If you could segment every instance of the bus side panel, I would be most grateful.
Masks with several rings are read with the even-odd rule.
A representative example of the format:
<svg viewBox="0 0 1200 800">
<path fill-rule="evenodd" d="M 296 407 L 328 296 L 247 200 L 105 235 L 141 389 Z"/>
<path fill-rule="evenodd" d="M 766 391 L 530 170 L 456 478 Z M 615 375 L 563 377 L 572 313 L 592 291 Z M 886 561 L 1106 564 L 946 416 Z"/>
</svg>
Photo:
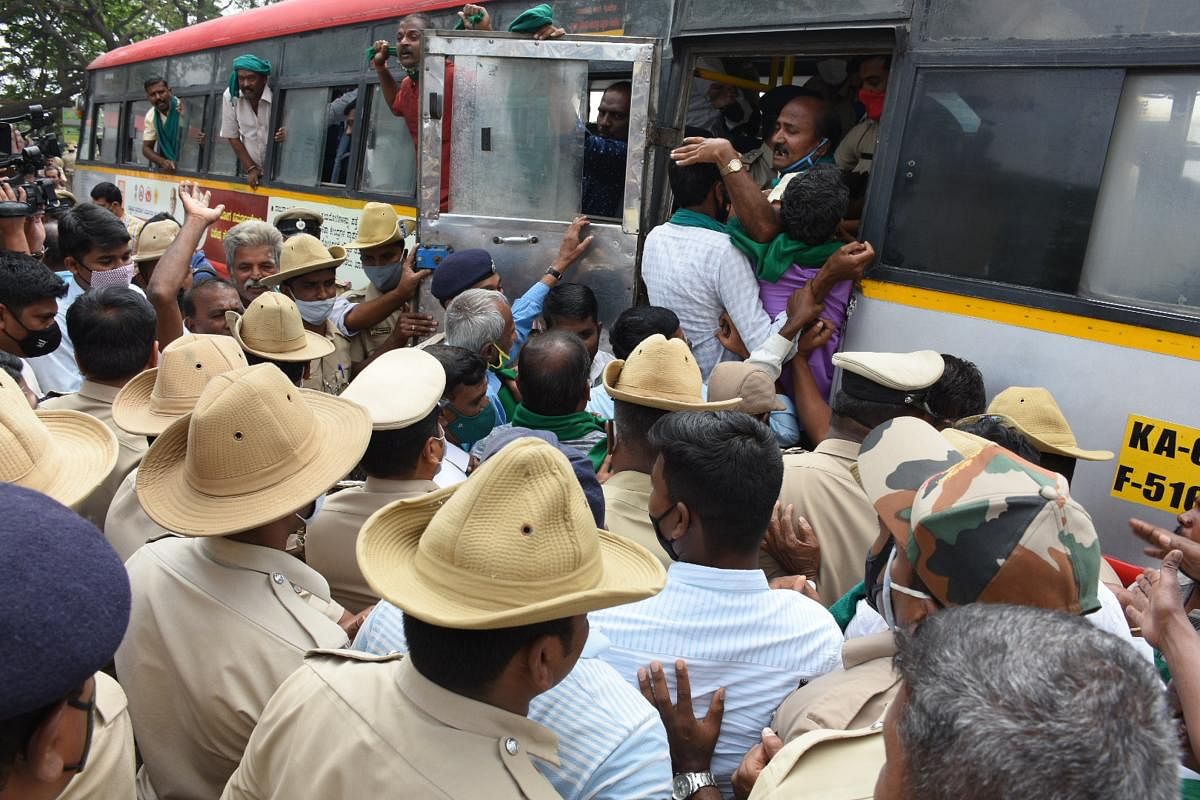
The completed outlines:
<svg viewBox="0 0 1200 800">
<path fill-rule="evenodd" d="M 899 352 L 932 349 L 973 361 L 983 373 L 989 399 L 1007 386 L 1045 386 L 1054 394 L 1082 448 L 1112 450 L 1118 457 L 1108 462 L 1078 461 L 1072 485 L 1072 494 L 1093 517 L 1105 553 L 1136 563 L 1151 563 L 1141 554 L 1141 544 L 1129 531 L 1127 520 L 1134 516 L 1173 530 L 1176 522 L 1169 513 L 1111 496 L 1130 414 L 1200 428 L 1200 418 L 1191 389 L 1200 385 L 1200 362 L 977 318 L 920 308 L 859 296 L 857 309 L 847 327 L 844 350 Z M 1166 476 L 1167 482 L 1194 477 L 1200 470 L 1189 465 L 1185 456 L 1179 474 Z"/>
</svg>

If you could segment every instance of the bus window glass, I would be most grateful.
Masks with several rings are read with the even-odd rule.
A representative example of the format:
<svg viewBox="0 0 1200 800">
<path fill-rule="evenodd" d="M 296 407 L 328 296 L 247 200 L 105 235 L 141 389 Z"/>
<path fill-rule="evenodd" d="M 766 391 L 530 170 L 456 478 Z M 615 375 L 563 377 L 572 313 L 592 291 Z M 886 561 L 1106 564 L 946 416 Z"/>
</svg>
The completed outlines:
<svg viewBox="0 0 1200 800">
<path fill-rule="evenodd" d="M 321 30 L 315 33 L 285 40 L 284 54 L 288 78 L 305 75 L 321 75 L 359 72 L 366 67 L 365 50 L 371 44 L 367 41 L 368 31 L 362 27 Z"/>
<path fill-rule="evenodd" d="M 219 136 L 221 116 L 219 105 L 212 116 L 213 120 L 207 136 L 208 148 L 211 154 L 208 171 L 215 174 L 230 176 L 238 174 L 240 169 L 237 157 L 227 140 Z M 223 94 L 218 94 L 209 101 L 220 104 L 226 102 Z"/>
<path fill-rule="evenodd" d="M 1123 75 L 1118 69 L 923 70 L 918 76 L 913 105 L 905 128 L 890 210 L 883 260 L 888 265 L 1070 293 L 1077 288 Z"/>
<path fill-rule="evenodd" d="M 580 211 L 589 64 L 585 61 L 548 61 L 470 56 L 459 56 L 455 63 L 452 140 L 450 166 L 450 208 L 456 214 L 569 221 Z"/>
<path fill-rule="evenodd" d="M 280 40 L 275 39 L 244 43 L 223 49 L 218 53 L 217 71 L 213 82 L 223 87 L 227 85 L 230 77 L 233 61 L 239 56 L 245 54 L 253 54 L 271 63 L 273 68 L 270 80 L 273 91 L 280 74 L 280 55 L 281 51 Z"/>
<path fill-rule="evenodd" d="M 686 0 L 675 5 L 683 7 L 678 13 L 680 28 L 686 30 L 725 30 L 742 27 L 759 27 L 767 20 L 773 25 L 787 25 L 793 23 L 810 23 L 829 20 L 882 19 L 908 16 L 912 8 L 912 0 L 844 0 L 832 4 L 824 0 Z M 588 4 L 600 6 L 608 4 Z"/>
<path fill-rule="evenodd" d="M 145 117 L 150 108 L 150 103 L 146 100 L 139 100 L 127 104 L 128 113 L 127 138 L 121 160 L 125 163 L 132 163 L 147 166 L 147 160 L 142 152 L 142 144 L 145 125 Z"/>
<path fill-rule="evenodd" d="M 1172 307 L 1174 311 L 1200 313 L 1200 240 L 1195 236 L 1196 212 L 1200 205 L 1200 73 L 1129 74 L 1125 83 L 1104 173 L 1080 288 L 1083 294 L 1122 302 L 1151 303 Z"/>
<path fill-rule="evenodd" d="M 927 17 L 924 36 L 933 40 L 1035 40 L 1090 39 L 1101 37 L 1140 35 L 1159 33 L 1170 34 L 1200 33 L 1200 4 L 1186 0 L 1179 2 L 1163 2 L 1159 0 L 940 0 L 925 5 Z"/>
<path fill-rule="evenodd" d="M 125 82 L 127 75 L 127 68 L 116 68 L 100 71 L 95 75 L 94 90 L 96 95 L 104 97 L 125 94 Z"/>
<path fill-rule="evenodd" d="M 130 93 L 144 94 L 144 82 L 151 78 L 167 78 L 167 61 L 162 59 L 152 61 L 142 62 L 129 67 L 130 72 L 129 83 L 127 89 Z"/>
<path fill-rule="evenodd" d="M 91 156 L 94 160 L 106 163 L 116 163 L 118 142 L 120 107 L 120 103 L 105 103 L 95 105 L 92 127 L 92 137 Z"/>
<path fill-rule="evenodd" d="M 358 87 L 344 86 L 330 90 L 330 101 L 327 106 L 325 139 L 320 180 L 325 184 L 343 186 L 348 183 L 348 172 L 353 144 L 358 103 Z"/>
<path fill-rule="evenodd" d="M 372 86 L 366 134 L 362 177 L 359 187 L 362 191 L 380 192 L 410 197 L 414 195 L 416 174 L 415 144 L 403 119 L 392 114 L 386 103 L 378 86 Z"/>
<path fill-rule="evenodd" d="M 204 95 L 180 97 L 182 114 L 181 125 L 183 129 L 177 166 L 179 170 L 200 171 L 202 145 L 197 139 L 203 131 L 204 121 L 207 117 L 208 97 Z"/>
<path fill-rule="evenodd" d="M 214 52 L 208 51 L 177 56 L 171 59 L 167 75 L 170 85 L 174 88 L 189 86 L 206 86 L 213 82 L 213 72 Z"/>
<path fill-rule="evenodd" d="M 282 93 L 283 112 L 280 124 L 286 131 L 286 140 L 276 145 L 277 167 L 274 177 L 277 182 L 308 186 L 316 186 L 320 178 L 329 102 L 329 90 L 325 88 L 293 89 Z"/>
</svg>

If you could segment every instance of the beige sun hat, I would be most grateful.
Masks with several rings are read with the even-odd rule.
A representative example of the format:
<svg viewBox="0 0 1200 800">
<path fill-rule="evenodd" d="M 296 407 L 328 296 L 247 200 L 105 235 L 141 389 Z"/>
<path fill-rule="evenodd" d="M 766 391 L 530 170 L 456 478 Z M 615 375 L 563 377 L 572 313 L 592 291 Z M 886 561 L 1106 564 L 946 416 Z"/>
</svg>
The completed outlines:
<svg viewBox="0 0 1200 800">
<path fill-rule="evenodd" d="M 1106 450 L 1090 450 L 1079 447 L 1077 440 L 1063 413 L 1050 391 L 1043 387 L 1009 387 L 996 395 L 989 405 L 986 414 L 999 416 L 1014 427 L 1031 442 L 1035 449 L 1041 452 L 1091 461 L 1106 461 L 1114 458 L 1114 453 Z M 979 415 L 961 420 L 960 424 L 974 422 L 984 415 Z"/>
<path fill-rule="evenodd" d="M 162 220 L 144 225 L 138 234 L 133 261 L 138 262 L 152 261 L 161 258 L 181 229 L 180 225 L 173 220 Z"/>
<path fill-rule="evenodd" d="M 406 238 L 406 230 L 403 222 L 393 207 L 387 203 L 369 202 L 364 205 L 360 215 L 357 238 L 343 246 L 347 249 L 369 249 L 391 243 Z"/>
<path fill-rule="evenodd" d="M 708 385 L 708 400 L 716 402 L 732 397 L 742 398 L 736 409 L 752 415 L 756 415 L 779 410 L 784 410 L 788 407 L 780 400 L 775 390 L 775 380 L 762 368 L 749 362 L 739 361 L 730 361 L 717 364 L 710 374 Z"/>
<path fill-rule="evenodd" d="M 637 543 L 598 529 L 568 459 L 557 449 L 541 439 L 522 437 L 483 463 L 469 481 L 413 499 L 394 502 L 377 511 L 364 523 L 357 541 L 357 560 L 370 588 L 408 613 L 428 623 L 458 629 L 493 629 L 539 623 L 644 599 L 662 590 L 666 574 L 657 559 Z"/>
<path fill-rule="evenodd" d="M 118 455 L 118 443 L 114 434 L 103 422 L 85 413 L 69 410 L 33 410 L 15 382 L 4 374 L 0 396 L 0 480 L 41 492 L 67 506 L 76 506 L 102 483 L 115 466 Z"/>
<path fill-rule="evenodd" d="M 160 434 L 169 424 L 193 410 L 206 384 L 216 375 L 248 365 L 242 350 L 233 338 L 224 335 L 186 334 L 171 342 L 161 353 L 158 367 L 145 370 L 127 383 L 117 394 L 112 405 L 112 418 L 117 426 L 130 433 L 149 436 Z"/>
<path fill-rule="evenodd" d="M 269 291 L 263 293 L 253 301 L 243 314 L 231 311 L 226 312 L 227 323 L 233 337 L 245 352 L 272 361 L 295 362 L 308 361 L 328 355 L 336 348 L 330 340 L 306 329 L 298 309 L 293 300 L 278 292 Z"/>
<path fill-rule="evenodd" d="M 655 334 L 640 342 L 626 360 L 613 360 L 605 369 L 602 382 L 612 399 L 669 411 L 690 410 L 720 410 L 734 408 L 743 398 L 736 397 L 714 402 L 705 402 L 702 394 L 703 380 L 699 367 L 686 342 L 679 339 L 667 339 L 661 334 Z"/>
<path fill-rule="evenodd" d="M 346 253 L 344 248 L 337 246 L 325 248 L 317 238 L 308 234 L 297 234 L 287 239 L 283 245 L 278 272 L 263 278 L 261 282 L 267 287 L 274 287 L 284 282 L 311 272 L 327 269 L 334 269 L 345 261 Z"/>
<path fill-rule="evenodd" d="M 423 350 L 412 348 L 397 348 L 381 354 L 359 372 L 340 395 L 365 407 L 370 413 L 374 430 L 392 430 L 405 428 L 429 416 L 442 397 L 446 381 L 445 370 L 436 358 Z"/>
<path fill-rule="evenodd" d="M 352 470 L 365 450 L 371 434 L 369 414 L 361 406 L 334 396 L 294 387 L 278 368 L 266 363 L 222 373 L 210 379 L 192 412 L 168 426 L 146 453 L 137 472 L 136 492 L 145 512 L 165 529 L 193 536 L 222 536 L 262 526 L 304 507 Z"/>
</svg>

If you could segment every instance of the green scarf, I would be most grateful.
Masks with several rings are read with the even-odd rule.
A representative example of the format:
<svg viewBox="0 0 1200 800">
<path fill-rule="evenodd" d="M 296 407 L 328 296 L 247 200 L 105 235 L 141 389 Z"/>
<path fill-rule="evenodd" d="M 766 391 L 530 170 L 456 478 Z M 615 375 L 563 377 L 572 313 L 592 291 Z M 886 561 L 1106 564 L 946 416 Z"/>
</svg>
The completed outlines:
<svg viewBox="0 0 1200 800">
<path fill-rule="evenodd" d="M 470 15 L 469 20 L 472 26 L 478 25 L 484 19 L 484 13 L 481 12 Z M 454 30 L 463 30 L 465 27 L 463 19 L 460 17 L 456 23 L 455 22 Z"/>
<path fill-rule="evenodd" d="M 177 161 L 180 141 L 180 98 L 173 97 L 165 123 L 161 120 L 161 116 L 156 109 L 153 116 L 157 136 L 158 148 L 163 157 L 171 161 Z"/>
<path fill-rule="evenodd" d="M 554 23 L 552 7 L 548 4 L 541 4 L 527 10 L 514 19 L 508 27 L 508 32 L 523 33 L 534 33 L 547 25 L 551 25 Z"/>
<path fill-rule="evenodd" d="M 1181 780 L 1181 794 L 1182 800 L 1200 800 L 1200 781 L 1188 779 Z"/>
<path fill-rule="evenodd" d="M 860 581 L 828 609 L 844 633 L 856 613 L 858 601 L 866 598 L 867 594 L 864 582 Z"/>
<path fill-rule="evenodd" d="M 605 427 L 599 418 L 585 411 L 577 412 L 562 416 L 546 416 L 531 411 L 522 404 L 517 406 L 510 420 L 513 426 L 546 431 L 553 433 L 563 442 L 582 438 L 592 432 L 605 432 Z M 605 438 L 592 447 L 587 454 L 595 470 L 599 470 L 607 454 L 608 442 Z"/>
<path fill-rule="evenodd" d="M 501 379 L 501 386 L 498 392 L 498 396 L 504 409 L 507 419 L 511 422 L 516 409 L 519 404 L 505 380 L 515 382 L 517 378 L 517 372 L 515 368 L 509 367 L 503 367 L 501 368 L 490 368 L 493 373 Z"/>
<path fill-rule="evenodd" d="M 246 70 L 268 76 L 272 70 L 271 63 L 252 54 L 242 54 L 233 61 L 228 84 L 228 88 L 231 99 L 231 104 L 236 105 L 236 101 L 240 94 L 237 78 L 238 70 Z"/>
<path fill-rule="evenodd" d="M 696 227 L 726 233 L 726 227 L 714 218 L 688 209 L 681 208 L 672 215 L 669 222 L 676 225 L 687 227 Z"/>
<path fill-rule="evenodd" d="M 809 245 L 792 239 L 784 233 L 780 233 L 769 243 L 764 244 L 753 239 L 742 226 L 739 220 L 733 218 L 727 227 L 732 244 L 749 257 L 755 267 L 757 278 L 774 283 L 794 264 L 817 269 L 835 252 L 842 246 L 842 242 L 833 240 L 817 245 Z"/>
</svg>

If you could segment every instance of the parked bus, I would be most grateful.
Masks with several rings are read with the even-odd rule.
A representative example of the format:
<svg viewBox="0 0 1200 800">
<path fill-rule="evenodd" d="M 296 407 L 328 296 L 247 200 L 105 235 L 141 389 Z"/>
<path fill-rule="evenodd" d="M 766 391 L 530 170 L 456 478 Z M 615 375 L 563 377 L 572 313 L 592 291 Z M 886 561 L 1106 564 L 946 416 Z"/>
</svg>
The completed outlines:
<svg viewBox="0 0 1200 800">
<path fill-rule="evenodd" d="M 665 159 L 714 82 L 741 89 L 751 111 L 761 90 L 787 82 L 833 89 L 856 57 L 887 55 L 890 72 L 859 232 L 880 255 L 859 290 L 844 347 L 865 350 L 937 349 L 978 363 L 991 395 L 1011 384 L 1051 388 L 1084 447 L 1116 451 L 1113 462 L 1079 462 L 1072 492 L 1096 518 L 1106 553 L 1141 560 L 1123 520 L 1138 514 L 1163 525 L 1200 496 L 1200 416 L 1193 398 L 1200 385 L 1200 166 L 1200 4 L 1152 0 L 938 0 L 851 0 L 841 3 L 765 0 L 614 0 L 553 4 L 570 36 L 546 43 L 503 33 L 450 32 L 459 3 L 291 0 L 283 3 L 193 26 L 110 52 L 90 64 L 85 124 L 74 189 L 82 198 L 101 179 L 124 187 L 127 209 L 139 216 L 170 209 L 174 182 L 195 176 L 227 206 L 226 219 L 209 234 L 209 256 L 223 261 L 219 238 L 231 224 L 299 206 L 324 213 L 326 245 L 353 239 L 357 212 L 368 199 L 389 202 L 415 222 L 423 243 L 490 249 L 510 291 L 521 291 L 541 275 L 581 202 L 582 130 L 600 90 L 617 79 L 631 81 L 631 119 L 624 199 L 617 217 L 592 221 L 597 242 L 571 275 L 595 288 L 607 321 L 638 298 L 637 258 L 644 235 L 671 213 Z M 233 57 L 250 51 L 273 62 L 274 127 L 287 128 L 285 142 L 269 145 L 265 183 L 250 191 L 227 144 L 218 138 L 219 106 Z M 419 141 L 385 107 L 364 50 L 376 39 L 393 39 L 399 17 L 416 10 L 432 13 L 440 30 L 425 33 Z M 146 77 L 163 74 L 187 107 L 189 132 L 174 176 L 148 170 L 140 151 Z M 449 207 L 439 209 L 442 98 L 448 60 L 456 64 Z M 336 179 L 328 165 L 338 129 L 329 109 L 354 91 L 350 161 Z M 488 2 L 498 30 L 529 3 Z M 360 284 L 363 277 L 349 264 L 343 277 Z"/>
</svg>

